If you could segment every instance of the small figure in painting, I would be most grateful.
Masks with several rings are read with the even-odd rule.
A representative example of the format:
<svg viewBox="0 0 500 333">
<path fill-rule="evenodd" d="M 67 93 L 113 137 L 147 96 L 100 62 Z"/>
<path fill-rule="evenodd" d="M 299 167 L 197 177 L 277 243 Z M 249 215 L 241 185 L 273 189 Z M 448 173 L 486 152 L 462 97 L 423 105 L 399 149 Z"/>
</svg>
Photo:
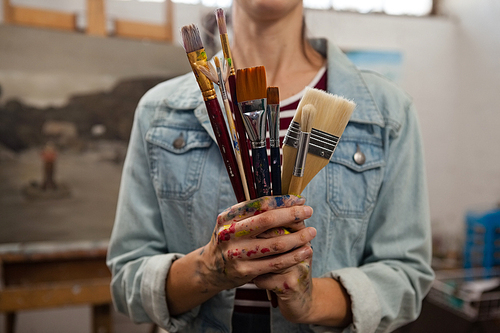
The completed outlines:
<svg viewBox="0 0 500 333">
<path fill-rule="evenodd" d="M 54 180 L 55 163 L 57 158 L 57 152 L 54 143 L 49 141 L 44 148 L 41 154 L 41 156 L 43 163 L 43 180 L 41 188 L 43 190 L 54 190 L 58 188 Z"/>
</svg>

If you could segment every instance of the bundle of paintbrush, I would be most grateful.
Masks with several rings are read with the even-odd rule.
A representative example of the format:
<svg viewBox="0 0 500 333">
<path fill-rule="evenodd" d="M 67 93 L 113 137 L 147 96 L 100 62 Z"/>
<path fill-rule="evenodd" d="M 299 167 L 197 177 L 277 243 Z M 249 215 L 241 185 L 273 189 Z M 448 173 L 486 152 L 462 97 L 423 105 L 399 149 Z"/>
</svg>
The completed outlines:
<svg viewBox="0 0 500 333">
<path fill-rule="evenodd" d="M 194 25 L 183 26 L 181 32 L 184 46 L 188 58 L 204 99 L 211 124 L 228 174 L 236 197 L 237 201 L 241 202 L 246 200 L 244 189 L 235 154 L 232 148 L 229 135 L 223 115 L 216 94 L 212 81 L 200 71 L 200 68 L 209 68 L 206 53 L 202 43 L 198 28 Z"/>
<path fill-rule="evenodd" d="M 284 141 L 283 152 L 282 191 L 286 193 L 300 195 L 309 182 L 327 165 L 337 146 L 339 140 L 355 107 L 355 103 L 338 96 L 327 93 L 318 89 L 306 88 L 306 91 L 299 104 L 295 115 L 289 127 Z"/>
</svg>

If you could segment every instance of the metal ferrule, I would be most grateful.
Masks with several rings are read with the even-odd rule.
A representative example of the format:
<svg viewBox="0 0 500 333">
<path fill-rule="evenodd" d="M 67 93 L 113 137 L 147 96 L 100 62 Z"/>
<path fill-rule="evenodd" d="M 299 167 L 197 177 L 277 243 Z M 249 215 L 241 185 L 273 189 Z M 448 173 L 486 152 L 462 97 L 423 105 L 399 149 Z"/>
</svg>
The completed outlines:
<svg viewBox="0 0 500 333">
<path fill-rule="evenodd" d="M 219 86 L 223 100 L 227 100 L 228 99 L 226 90 L 225 85 L 223 78 L 222 71 L 220 67 L 217 67 L 216 71 L 217 71 L 219 82 Z"/>
<path fill-rule="evenodd" d="M 267 108 L 268 110 L 268 118 L 270 137 L 270 147 L 275 148 L 279 148 L 280 146 L 279 133 L 280 126 L 279 105 L 277 104 L 268 104 Z"/>
<path fill-rule="evenodd" d="M 284 138 L 283 144 L 297 149 L 298 147 L 299 139 L 298 141 L 301 132 L 300 125 L 298 122 L 292 121 L 290 124 L 286 134 Z"/>
<path fill-rule="evenodd" d="M 242 115 L 243 120 L 247 134 L 249 138 L 252 143 L 252 148 L 260 148 L 266 146 L 266 130 L 267 110 L 266 112 L 267 97 L 262 99 L 252 100 L 238 103 L 239 108 Z"/>
<path fill-rule="evenodd" d="M 310 141 L 308 147 L 308 152 L 315 155 L 329 160 L 333 154 L 337 146 L 338 142 L 340 138 L 336 136 L 320 130 L 313 128 L 311 134 Z M 293 121 L 290 125 L 284 140 L 283 144 L 294 148 L 298 148 L 299 143 L 300 139 L 300 126 L 297 122 Z"/>
<path fill-rule="evenodd" d="M 208 78 L 200 71 L 198 70 L 198 66 L 203 66 L 208 68 L 207 61 L 207 57 L 204 47 L 202 49 L 188 53 L 187 54 L 188 59 L 201 91 L 205 102 L 216 98 L 216 93 L 212 81 Z"/>
<path fill-rule="evenodd" d="M 310 132 L 301 132 L 300 135 L 299 140 L 299 144 L 293 171 L 293 175 L 297 177 L 303 177 L 304 173 L 304 171 L 307 155 L 311 134 Z"/>
</svg>

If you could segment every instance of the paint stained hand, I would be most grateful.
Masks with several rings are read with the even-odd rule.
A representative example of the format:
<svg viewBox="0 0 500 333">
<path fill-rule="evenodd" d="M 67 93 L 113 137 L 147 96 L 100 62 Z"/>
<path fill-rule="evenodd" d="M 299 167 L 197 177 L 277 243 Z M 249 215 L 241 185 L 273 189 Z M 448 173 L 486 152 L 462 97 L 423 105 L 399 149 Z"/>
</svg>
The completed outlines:
<svg viewBox="0 0 500 333">
<path fill-rule="evenodd" d="M 254 281 L 257 287 L 273 291 L 278 297 L 279 308 L 284 317 L 291 322 L 300 323 L 304 321 L 309 315 L 309 310 L 312 309 L 312 280 L 311 271 L 312 255 L 298 264 L 283 270 L 277 273 L 267 274 L 257 277 Z M 307 244 L 306 246 L 310 248 Z"/>
<path fill-rule="evenodd" d="M 312 249 L 308 245 L 317 233 L 314 228 L 304 226 L 303 221 L 312 215 L 312 209 L 304 205 L 305 199 L 289 195 L 282 196 L 269 196 L 238 204 L 229 208 L 218 216 L 217 221 L 211 241 L 203 249 L 200 254 L 202 258 L 199 271 L 204 281 L 220 288 L 227 289 L 236 287 L 251 281 L 258 276 L 265 274 L 279 272 L 306 260 L 312 255 Z"/>
</svg>

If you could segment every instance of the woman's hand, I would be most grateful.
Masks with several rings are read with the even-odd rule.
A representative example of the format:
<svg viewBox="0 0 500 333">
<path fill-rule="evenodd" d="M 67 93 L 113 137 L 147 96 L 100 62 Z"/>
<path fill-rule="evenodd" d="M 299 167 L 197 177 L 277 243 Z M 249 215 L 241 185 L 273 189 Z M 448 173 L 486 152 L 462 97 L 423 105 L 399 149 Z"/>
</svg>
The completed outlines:
<svg viewBox="0 0 500 333">
<path fill-rule="evenodd" d="M 248 283 L 258 276 L 270 273 L 284 272 L 288 269 L 296 270 L 293 266 L 304 267 L 301 263 L 309 259 L 312 255 L 312 250 L 308 243 L 316 236 L 316 229 L 304 226 L 303 221 L 312 215 L 312 208 L 303 205 L 306 199 L 288 195 L 283 196 L 263 197 L 235 205 L 219 215 L 217 221 L 211 241 L 201 250 L 199 272 L 209 289 L 230 289 Z M 280 228 L 290 229 L 294 233 L 280 234 Z"/>
<path fill-rule="evenodd" d="M 272 290 L 277 296 L 280 311 L 287 320 L 298 323 L 305 322 L 310 316 L 309 311 L 313 309 L 312 298 L 312 286 L 311 269 L 312 255 L 303 261 L 295 265 L 285 269 L 277 273 L 261 275 L 253 280 L 257 287 L 264 289 Z M 304 246 L 310 248 L 310 243 Z"/>
<path fill-rule="evenodd" d="M 329 277 L 321 278 L 311 278 L 311 269 L 312 256 L 300 263 L 286 269 L 278 273 L 268 274 L 257 277 L 254 281 L 257 287 L 274 291 L 278 299 L 279 308 L 283 316 L 288 320 L 295 323 L 314 324 L 335 327 L 345 327 L 352 322 L 352 314 L 350 297 L 340 282 Z"/>
</svg>

